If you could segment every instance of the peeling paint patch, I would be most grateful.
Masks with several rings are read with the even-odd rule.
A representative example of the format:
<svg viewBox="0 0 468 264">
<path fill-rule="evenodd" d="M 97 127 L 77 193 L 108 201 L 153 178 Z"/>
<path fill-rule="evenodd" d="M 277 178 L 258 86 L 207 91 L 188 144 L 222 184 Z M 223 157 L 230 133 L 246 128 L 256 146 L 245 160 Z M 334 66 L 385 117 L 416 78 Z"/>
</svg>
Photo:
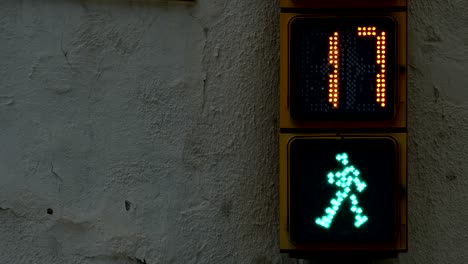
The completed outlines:
<svg viewBox="0 0 468 264">
<path fill-rule="evenodd" d="M 233 205 L 233 202 L 231 201 L 223 201 L 223 202 L 220 209 L 221 213 L 226 217 L 229 217 L 231 214 L 232 209 Z"/>
<path fill-rule="evenodd" d="M 0 95 L 0 105 L 7 106 L 12 105 L 14 104 L 14 100 L 13 96 L 4 95 Z"/>
</svg>

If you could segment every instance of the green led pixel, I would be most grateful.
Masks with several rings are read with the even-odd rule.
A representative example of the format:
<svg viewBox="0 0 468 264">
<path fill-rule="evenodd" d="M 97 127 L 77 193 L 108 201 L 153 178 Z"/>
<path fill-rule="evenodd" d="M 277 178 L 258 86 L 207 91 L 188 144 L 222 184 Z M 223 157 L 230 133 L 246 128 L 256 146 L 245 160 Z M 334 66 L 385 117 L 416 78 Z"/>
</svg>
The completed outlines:
<svg viewBox="0 0 468 264">
<path fill-rule="evenodd" d="M 357 228 L 361 227 L 369 218 L 363 213 L 363 209 L 359 205 L 358 199 L 355 194 L 351 191 L 353 184 L 358 192 L 362 192 L 367 186 L 365 182 L 359 177 L 360 173 L 358 169 L 351 165 L 347 166 L 349 162 L 347 153 L 337 154 L 335 159 L 345 166 L 343 170 L 335 173 L 331 172 L 327 173 L 328 183 L 330 184 L 334 184 L 340 188 L 336 193 L 335 197 L 330 202 L 330 206 L 325 209 L 325 214 L 321 218 L 317 218 L 315 222 L 316 224 L 328 229 L 332 222 L 343 201 L 349 197 L 351 204 L 350 210 L 355 214 L 355 219 L 354 226 Z"/>
</svg>

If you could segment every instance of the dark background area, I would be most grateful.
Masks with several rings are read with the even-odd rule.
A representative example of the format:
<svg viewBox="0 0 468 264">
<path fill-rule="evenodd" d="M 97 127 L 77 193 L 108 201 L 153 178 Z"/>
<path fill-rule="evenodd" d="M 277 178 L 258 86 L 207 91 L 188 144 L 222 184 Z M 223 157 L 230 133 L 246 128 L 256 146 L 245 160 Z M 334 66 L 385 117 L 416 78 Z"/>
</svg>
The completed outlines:
<svg viewBox="0 0 468 264">
<path fill-rule="evenodd" d="M 395 194 L 399 176 L 397 166 L 395 157 L 397 149 L 393 139 L 382 137 L 380 138 L 338 138 L 334 139 L 300 138 L 293 139 L 290 143 L 290 220 L 291 236 L 293 241 L 299 243 L 324 242 L 370 242 L 375 243 L 392 241 L 395 236 L 395 223 L 397 214 L 395 208 Z M 329 184 L 327 174 L 343 170 L 346 167 L 336 160 L 336 154 L 348 153 L 349 166 L 352 165 L 362 173 L 358 176 L 368 185 L 360 194 L 353 183 L 350 194 L 355 194 L 364 213 L 370 219 L 359 228 L 354 227 L 354 214 L 350 211 L 351 205 L 349 196 L 343 201 L 328 230 L 316 224 L 315 220 L 325 214 L 325 208 L 330 207 L 330 201 L 341 188 L 333 184 Z"/>
<path fill-rule="evenodd" d="M 395 59 L 396 24 L 395 20 L 389 17 L 376 17 L 342 18 L 332 17 L 334 18 L 297 18 L 291 22 L 291 29 L 290 44 L 291 48 L 290 59 L 290 107 L 292 117 L 297 120 L 312 120 L 335 119 L 339 120 L 388 119 L 393 117 L 396 92 L 394 79 L 396 66 Z M 376 74 L 380 72 L 381 67 L 377 62 L 377 36 L 370 36 L 358 36 L 358 27 L 375 27 L 378 36 L 382 32 L 386 32 L 386 77 L 387 87 L 386 106 L 382 108 L 376 101 Z M 338 76 L 339 80 L 339 107 L 334 109 L 328 100 L 329 74 L 333 73 L 334 67 L 328 63 L 329 45 L 329 37 L 333 36 L 334 32 L 338 32 L 339 68 Z"/>
</svg>

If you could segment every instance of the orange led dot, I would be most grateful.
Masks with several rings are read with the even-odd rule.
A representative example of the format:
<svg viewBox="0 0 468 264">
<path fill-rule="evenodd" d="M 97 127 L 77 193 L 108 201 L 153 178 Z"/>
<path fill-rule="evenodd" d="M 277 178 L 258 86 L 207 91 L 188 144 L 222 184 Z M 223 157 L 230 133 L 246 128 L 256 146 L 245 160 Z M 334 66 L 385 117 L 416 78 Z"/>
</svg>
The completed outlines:
<svg viewBox="0 0 468 264">
<path fill-rule="evenodd" d="M 377 88 L 377 92 L 380 92 L 380 90 L 381 89 Z M 376 95 L 379 96 L 379 94 Z"/>
<path fill-rule="evenodd" d="M 377 53 L 380 53 L 380 46 L 377 46 Z"/>
<path fill-rule="evenodd" d="M 385 103 L 382 103 L 381 106 L 384 107 L 385 107 Z"/>
<path fill-rule="evenodd" d="M 336 109 L 337 105 L 335 102 L 333 105 Z"/>
<path fill-rule="evenodd" d="M 383 35 L 381 38 L 381 40 L 385 40 L 386 39 Z"/>
<path fill-rule="evenodd" d="M 385 57 L 385 55 L 382 55 L 383 60 Z"/>
<path fill-rule="evenodd" d="M 380 64 L 380 60 L 377 60 L 377 64 Z"/>
<path fill-rule="evenodd" d="M 385 87 L 387 85 L 383 84 L 382 83 L 382 87 Z"/>
<path fill-rule="evenodd" d="M 339 81 L 335 79 L 334 78 L 334 83 L 337 83 Z"/>
<path fill-rule="evenodd" d="M 381 89 L 382 93 L 383 92 L 387 91 L 385 89 Z"/>
<path fill-rule="evenodd" d="M 332 97 L 334 95 L 331 93 L 330 92 L 329 97 Z"/>
<path fill-rule="evenodd" d="M 383 65 L 380 67 L 385 68 L 385 64 L 381 64 Z"/>
<path fill-rule="evenodd" d="M 363 34 L 360 32 L 358 32 L 358 35 L 361 36 Z"/>
<path fill-rule="evenodd" d="M 384 32 L 382 32 L 382 36 L 386 35 L 386 33 Z"/>
<path fill-rule="evenodd" d="M 380 93 L 377 93 L 377 97 L 380 97 Z"/>
<path fill-rule="evenodd" d="M 339 86 L 336 84 L 335 83 L 334 88 L 337 88 Z"/>
<path fill-rule="evenodd" d="M 338 36 L 338 32 L 335 32 L 334 35 L 337 36 Z"/>
<path fill-rule="evenodd" d="M 385 102 L 385 98 L 382 98 L 381 101 L 384 102 Z"/>
<path fill-rule="evenodd" d="M 334 69 L 334 73 L 337 73 L 339 71 L 335 70 Z"/>
<path fill-rule="evenodd" d="M 378 85 L 377 83 L 377 87 L 381 87 L 381 86 L 380 82 Z"/>
<path fill-rule="evenodd" d="M 376 34 L 376 32 L 372 32 L 372 35 L 375 36 Z"/>
<path fill-rule="evenodd" d="M 381 42 L 379 41 L 377 41 L 377 45 L 380 45 Z"/>
<path fill-rule="evenodd" d="M 336 41 L 339 39 L 336 37 L 332 38 Z"/>
<path fill-rule="evenodd" d="M 382 80 L 378 79 L 377 78 L 377 82 L 380 82 Z"/>
<path fill-rule="evenodd" d="M 382 38 L 379 36 L 377 36 L 377 40 L 380 40 Z"/>
<path fill-rule="evenodd" d="M 358 27 L 358 30 L 361 30 L 361 27 Z"/>
<path fill-rule="evenodd" d="M 336 74 L 333 76 L 336 78 L 339 76 Z"/>
<path fill-rule="evenodd" d="M 330 104 L 332 101 L 333 103 L 333 99 L 329 99 Z"/>
<path fill-rule="evenodd" d="M 337 98 L 334 98 L 333 101 L 336 102 L 337 102 Z"/>
<path fill-rule="evenodd" d="M 373 29 L 375 32 L 376 28 L 377 27 L 372 27 L 372 31 Z"/>
<path fill-rule="evenodd" d="M 333 89 L 329 89 L 329 92 L 332 93 L 333 91 Z"/>
<path fill-rule="evenodd" d="M 337 93 L 339 91 L 336 89 L 334 89 L 334 92 Z"/>
<path fill-rule="evenodd" d="M 383 49 L 382 54 L 385 54 L 387 52 L 384 50 Z"/>
<path fill-rule="evenodd" d="M 363 32 L 363 35 L 366 36 L 368 34 L 365 32 Z"/>
<path fill-rule="evenodd" d="M 379 102 L 380 102 L 380 98 L 377 98 L 376 101 Z"/>
<path fill-rule="evenodd" d="M 385 60 L 382 60 L 382 63 L 385 64 Z"/>
</svg>

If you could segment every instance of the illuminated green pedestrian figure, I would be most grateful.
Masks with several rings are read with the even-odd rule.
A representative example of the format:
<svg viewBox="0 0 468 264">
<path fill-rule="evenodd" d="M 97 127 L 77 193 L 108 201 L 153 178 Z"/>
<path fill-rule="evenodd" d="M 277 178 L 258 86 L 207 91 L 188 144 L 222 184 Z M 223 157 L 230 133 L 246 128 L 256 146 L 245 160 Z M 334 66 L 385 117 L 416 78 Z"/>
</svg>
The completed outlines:
<svg viewBox="0 0 468 264">
<path fill-rule="evenodd" d="M 356 196 L 351 189 L 352 185 L 354 184 L 358 192 L 362 192 L 367 186 L 365 182 L 359 177 L 360 173 L 358 169 L 351 165 L 348 166 L 348 157 L 347 153 L 343 153 L 336 156 L 336 160 L 343 164 L 345 166 L 343 170 L 335 173 L 329 172 L 327 176 L 329 184 L 334 184 L 340 188 L 335 197 L 330 202 L 330 206 L 325 209 L 325 213 L 321 218 L 317 218 L 315 222 L 316 224 L 328 229 L 332 222 L 343 201 L 348 197 L 351 201 L 351 210 L 355 215 L 355 220 L 354 224 L 357 229 L 368 220 L 367 216 L 363 214 L 363 209 L 357 205 L 359 204 Z"/>
</svg>

